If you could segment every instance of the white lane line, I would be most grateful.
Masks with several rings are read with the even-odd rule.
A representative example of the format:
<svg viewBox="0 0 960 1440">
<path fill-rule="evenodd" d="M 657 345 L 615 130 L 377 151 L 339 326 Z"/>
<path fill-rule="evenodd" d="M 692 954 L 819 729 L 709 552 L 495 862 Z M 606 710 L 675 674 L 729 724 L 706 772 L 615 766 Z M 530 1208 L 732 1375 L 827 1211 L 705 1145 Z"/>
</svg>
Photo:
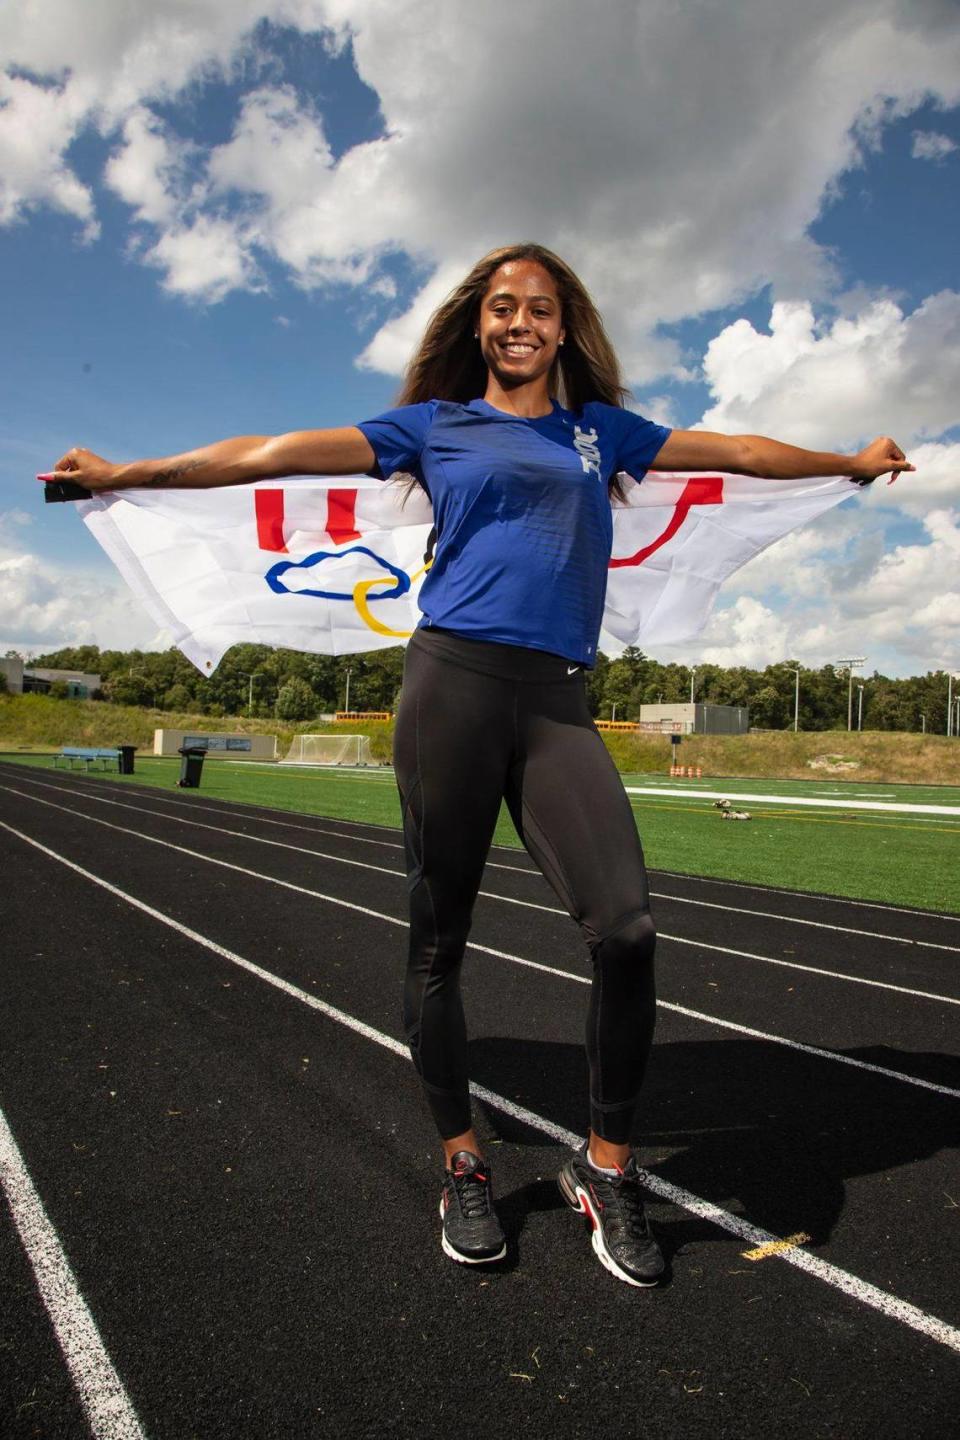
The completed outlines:
<svg viewBox="0 0 960 1440">
<path fill-rule="evenodd" d="M 115 886 L 3 822 L 2 827 L 96 885 L 211 952 L 237 966 L 357 1034 L 377 1044 L 410 1063 L 409 1051 L 400 1042 L 268 971 Z M 960 1331 L 944 1321 L 805 1250 L 793 1249 L 778 1253 L 777 1258 L 817 1278 L 839 1292 L 960 1353 Z M 717 1226 L 754 1247 L 775 1245 L 783 1239 L 754 1225 L 714 1204 L 648 1171 L 646 1187 L 659 1198 Z M 567 1146 L 577 1147 L 583 1137 L 477 1083 L 471 1083 L 471 1093 L 479 1100 Z"/>
<path fill-rule="evenodd" d="M 805 965 L 799 960 L 783 960 L 770 955 L 758 955 L 750 950 L 736 950 L 727 945 L 713 945 L 707 940 L 693 940 L 658 929 L 658 937 L 675 945 L 687 945 L 744 960 L 758 960 L 765 965 L 778 965 L 791 971 L 800 971 L 855 985 L 869 985 L 873 989 L 886 989 L 901 995 L 913 995 L 915 999 L 931 999 L 945 1005 L 960 1005 L 960 996 L 938 995 L 936 991 L 923 991 L 885 981 L 878 981 L 843 971 L 830 971 L 818 965 Z M 384 865 L 376 865 L 366 860 L 348 860 L 342 855 L 331 855 L 321 850 L 312 850 L 280 840 L 269 840 L 263 835 L 248 835 L 195 819 L 185 819 L 178 815 L 178 822 L 199 829 L 208 829 L 218 835 L 230 835 L 237 840 L 249 840 L 261 845 L 271 845 L 279 850 L 293 850 L 299 855 L 314 855 L 320 860 L 330 860 L 333 864 L 350 865 L 358 870 L 372 870 L 381 875 L 404 878 L 402 870 L 390 870 Z M 47 805 L 95 825 L 102 825 L 159 845 L 168 844 L 153 835 L 147 835 L 71 808 L 4 785 L 0 788 L 33 801 L 37 805 Z M 519 900 L 487 890 L 478 890 L 478 895 L 487 900 L 500 900 L 505 903 L 567 918 L 567 911 L 532 900 Z M 152 814 L 158 819 L 167 819 L 171 816 L 145 812 L 138 805 L 128 805 L 121 801 L 104 801 L 104 805 L 114 805 L 121 809 L 132 809 L 137 815 Z M 211 864 L 226 864 L 226 861 L 214 860 L 212 855 L 200 855 Z M 895 936 L 877 936 L 877 939 L 895 939 Z M 184 854 L 195 855 L 196 851 L 184 849 Z M 275 884 L 286 884 L 285 880 L 276 880 Z M 272 876 L 262 876 L 263 880 L 271 880 Z M 260 871 L 245 871 L 251 875 Z"/>
<path fill-rule="evenodd" d="M 693 796 L 699 799 L 723 799 L 780 805 L 793 805 L 821 809 L 828 808 L 909 814 L 922 814 L 942 816 L 960 816 L 960 806 L 944 806 L 929 804 L 887 803 L 859 800 L 836 800 L 825 798 L 812 799 L 807 797 L 749 793 L 729 790 L 706 790 L 667 792 L 655 787 L 625 786 L 626 794 L 667 796 L 667 798 L 681 800 Z"/>
<path fill-rule="evenodd" d="M 742 959 L 751 959 L 775 966 L 792 969 L 850 983 L 855 983 L 946 1004 L 960 1006 L 960 997 L 952 997 L 857 976 L 846 972 L 838 972 L 793 961 L 747 952 L 727 946 L 716 945 L 703 941 L 674 936 L 658 930 L 658 938 L 675 943 Z"/>
<path fill-rule="evenodd" d="M 345 908 L 403 929 L 408 929 L 408 921 L 353 902 L 194 851 L 181 846 L 91 817 L 80 815 L 85 819 L 174 851 L 306 896 Z M 867 1064 L 834 1051 L 809 1046 L 769 1033 L 748 1030 L 738 1024 L 657 999 L 658 1008 L 669 1009 L 720 1027 L 754 1035 L 762 1039 L 839 1063 L 870 1070 L 892 1080 L 926 1089 L 954 1098 L 960 1098 L 960 1091 L 924 1080 L 906 1073 Z M 472 941 L 467 941 L 467 949 L 575 983 L 588 985 L 592 982 L 587 977 Z M 35 797 L 27 797 L 57 809 L 66 809 Z M 0 827 L 13 831 L 11 826 L 0 820 Z M 68 810 L 71 815 L 80 813 Z"/>
<path fill-rule="evenodd" d="M 875 939 L 913 947 L 939 950 L 960 954 L 960 946 L 913 939 L 909 937 L 897 936 L 805 918 L 748 908 L 736 907 L 715 902 L 709 902 L 698 898 L 651 891 L 651 895 L 659 899 L 729 912 L 734 914 L 768 918 L 788 924 L 794 924 Z"/>
<path fill-rule="evenodd" d="M 733 880 L 720 877 L 706 876 L 682 872 L 673 872 L 661 869 L 653 873 L 694 884 L 717 885 L 727 888 L 746 890 L 762 895 L 785 895 L 796 901 L 808 901 L 819 904 L 831 904 L 875 910 L 907 915 L 916 918 L 940 920 L 960 924 L 960 914 L 920 909 L 916 907 L 898 906 L 812 891 L 808 892 Z"/>
<path fill-rule="evenodd" d="M 145 1440 L 139 1419 L 107 1352 L 87 1304 L 83 1298 L 57 1234 L 46 1213 L 8 1123 L 0 1109 L 0 1178 L 17 1230 L 92 1433 L 99 1440 Z"/>
</svg>

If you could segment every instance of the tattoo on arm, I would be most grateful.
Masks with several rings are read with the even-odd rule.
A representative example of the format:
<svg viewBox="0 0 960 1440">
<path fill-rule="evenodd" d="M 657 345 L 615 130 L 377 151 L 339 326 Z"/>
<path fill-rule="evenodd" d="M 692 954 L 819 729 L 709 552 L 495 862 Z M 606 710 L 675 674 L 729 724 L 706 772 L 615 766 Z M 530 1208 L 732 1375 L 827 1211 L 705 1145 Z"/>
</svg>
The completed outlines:
<svg viewBox="0 0 960 1440">
<path fill-rule="evenodd" d="M 202 467 L 204 463 L 201 459 L 193 459 L 184 461 L 161 470 L 144 483 L 149 487 L 161 487 L 169 485 L 173 485 L 187 474 Z"/>
</svg>

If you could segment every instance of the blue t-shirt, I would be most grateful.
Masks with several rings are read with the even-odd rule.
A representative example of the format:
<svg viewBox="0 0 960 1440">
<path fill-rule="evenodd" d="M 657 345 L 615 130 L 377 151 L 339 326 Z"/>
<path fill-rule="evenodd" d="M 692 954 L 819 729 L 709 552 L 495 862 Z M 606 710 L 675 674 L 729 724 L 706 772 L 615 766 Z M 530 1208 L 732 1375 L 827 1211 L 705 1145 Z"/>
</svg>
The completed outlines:
<svg viewBox="0 0 960 1440">
<path fill-rule="evenodd" d="M 620 470 L 640 480 L 671 431 L 622 408 L 591 401 L 577 414 L 554 404 L 553 413 L 534 419 L 518 418 L 477 399 L 465 404 L 431 401 L 393 409 L 358 426 L 373 448 L 382 478 L 399 471 L 416 475 L 431 498 L 437 533 L 435 559 L 419 593 L 424 625 L 442 627 L 466 637 L 545 650 L 589 666 L 595 664 L 612 542 L 612 521 L 607 482 Z"/>
</svg>

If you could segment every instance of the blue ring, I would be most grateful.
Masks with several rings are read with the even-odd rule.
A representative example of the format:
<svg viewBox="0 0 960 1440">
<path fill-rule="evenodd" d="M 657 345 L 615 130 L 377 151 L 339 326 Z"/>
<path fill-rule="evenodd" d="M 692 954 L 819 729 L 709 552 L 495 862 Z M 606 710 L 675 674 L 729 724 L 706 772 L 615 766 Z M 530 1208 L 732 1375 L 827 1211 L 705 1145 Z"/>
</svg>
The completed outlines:
<svg viewBox="0 0 960 1440">
<path fill-rule="evenodd" d="M 333 600 L 353 601 L 353 592 L 337 592 L 307 589 L 292 591 L 283 583 L 281 577 L 293 568 L 309 568 L 328 558 L 338 558 L 344 554 L 361 553 L 369 557 L 395 577 L 397 584 L 393 587 L 368 598 L 372 600 L 396 598 L 410 590 L 411 582 L 408 574 L 365 546 L 354 546 L 347 550 L 330 552 L 318 551 L 300 561 L 280 561 L 270 568 L 264 578 L 272 590 L 278 594 L 302 595 Z"/>
</svg>

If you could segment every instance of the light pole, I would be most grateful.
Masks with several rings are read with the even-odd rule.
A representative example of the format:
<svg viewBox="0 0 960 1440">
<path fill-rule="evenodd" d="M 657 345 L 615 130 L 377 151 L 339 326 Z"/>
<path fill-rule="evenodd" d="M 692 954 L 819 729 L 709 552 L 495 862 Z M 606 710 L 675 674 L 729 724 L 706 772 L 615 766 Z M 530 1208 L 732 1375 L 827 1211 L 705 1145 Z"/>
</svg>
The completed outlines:
<svg viewBox="0 0 960 1440">
<path fill-rule="evenodd" d="M 858 684 L 858 732 L 862 730 L 862 720 L 863 698 L 864 687 L 862 684 Z"/>
<path fill-rule="evenodd" d="M 859 667 L 865 664 L 867 657 L 854 657 L 847 659 L 837 660 L 834 664 L 848 669 L 849 682 L 848 687 L 848 732 L 852 730 L 852 703 L 853 671 L 855 667 Z"/>
<path fill-rule="evenodd" d="M 953 715 L 953 680 L 960 679 L 960 675 L 948 671 L 947 727 L 946 732 L 947 738 L 957 733 Z"/>
<path fill-rule="evenodd" d="M 921 722 L 922 734 L 925 734 L 926 728 L 926 717 L 925 713 L 921 712 Z"/>
<path fill-rule="evenodd" d="M 242 676 L 248 679 L 248 715 L 252 716 L 253 702 L 253 690 L 254 682 L 262 677 L 262 672 L 237 672 Z"/>
<path fill-rule="evenodd" d="M 690 696 L 690 703 L 694 704 L 695 686 L 695 678 L 699 667 L 693 665 L 691 669 Z"/>
<path fill-rule="evenodd" d="M 612 703 L 611 723 L 616 722 L 616 717 L 617 703 Z"/>
<path fill-rule="evenodd" d="M 350 688 L 351 670 L 349 667 L 346 671 L 345 704 L 344 709 L 348 714 L 350 706 Z"/>
<path fill-rule="evenodd" d="M 795 674 L 795 695 L 794 718 L 793 730 L 796 734 L 798 731 L 799 704 L 800 680 L 800 667 L 795 667 L 785 662 L 781 662 L 782 667 L 787 669 Z"/>
</svg>

